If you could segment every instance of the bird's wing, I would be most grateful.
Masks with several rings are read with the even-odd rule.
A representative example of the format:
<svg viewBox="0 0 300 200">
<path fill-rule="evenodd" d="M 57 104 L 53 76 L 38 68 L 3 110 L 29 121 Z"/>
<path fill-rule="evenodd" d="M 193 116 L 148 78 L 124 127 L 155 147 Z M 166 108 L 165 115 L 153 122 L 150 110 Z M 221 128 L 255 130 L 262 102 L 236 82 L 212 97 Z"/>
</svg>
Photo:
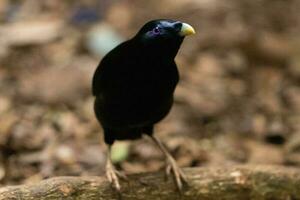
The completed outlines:
<svg viewBox="0 0 300 200">
<path fill-rule="evenodd" d="M 98 66 L 94 74 L 92 82 L 92 94 L 95 96 L 99 95 L 99 94 L 101 90 L 101 85 L 102 73 L 104 67 L 105 69 L 108 65 L 108 62 L 105 60 L 108 58 L 104 57 Z"/>
<path fill-rule="evenodd" d="M 101 92 L 101 91 L 105 86 L 107 84 L 110 82 L 110 78 L 113 78 L 117 76 L 119 71 L 118 68 L 122 67 L 122 55 L 127 42 L 124 42 L 116 47 L 105 56 L 104 57 L 99 64 L 94 74 L 92 82 L 92 93 L 94 96 L 98 96 Z"/>
</svg>

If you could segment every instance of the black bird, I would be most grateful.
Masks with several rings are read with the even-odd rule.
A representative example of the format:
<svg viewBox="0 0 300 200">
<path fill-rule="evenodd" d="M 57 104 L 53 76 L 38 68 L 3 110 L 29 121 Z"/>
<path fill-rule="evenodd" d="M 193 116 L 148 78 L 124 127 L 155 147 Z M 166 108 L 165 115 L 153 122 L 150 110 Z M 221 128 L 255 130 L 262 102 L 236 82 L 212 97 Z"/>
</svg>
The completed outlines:
<svg viewBox="0 0 300 200">
<path fill-rule="evenodd" d="M 179 80 L 179 74 L 174 59 L 185 36 L 195 34 L 193 27 L 186 23 L 166 19 L 150 21 L 143 26 L 133 38 L 120 44 L 108 53 L 102 60 L 96 70 L 93 78 L 92 87 L 92 91 L 95 98 L 94 110 L 97 118 L 104 130 L 104 136 L 105 142 L 108 146 L 106 173 L 108 179 L 119 192 L 120 186 L 118 179 L 121 175 L 114 167 L 110 158 L 110 149 L 115 140 L 139 139 L 143 134 L 151 137 L 165 155 L 168 162 L 167 173 L 173 172 L 178 189 L 182 189 L 182 182 L 186 180 L 185 176 L 177 165 L 174 159 L 161 142 L 153 134 L 154 125 L 165 117 L 171 109 L 173 102 L 173 94 L 176 86 Z"/>
</svg>

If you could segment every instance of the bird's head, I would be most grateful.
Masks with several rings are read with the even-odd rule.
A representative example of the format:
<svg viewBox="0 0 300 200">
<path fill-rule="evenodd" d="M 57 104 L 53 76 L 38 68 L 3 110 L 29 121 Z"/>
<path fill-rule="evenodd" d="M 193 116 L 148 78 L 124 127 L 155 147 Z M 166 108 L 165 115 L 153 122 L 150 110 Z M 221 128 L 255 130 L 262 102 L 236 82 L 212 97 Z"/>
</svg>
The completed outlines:
<svg viewBox="0 0 300 200">
<path fill-rule="evenodd" d="M 185 36 L 191 35 L 195 34 L 195 30 L 191 25 L 178 21 L 166 19 L 160 19 L 158 20 L 153 20 L 146 23 L 139 31 L 134 38 L 139 40 L 147 46 L 156 48 L 157 50 L 166 51 L 172 51 L 176 54 Z"/>
</svg>

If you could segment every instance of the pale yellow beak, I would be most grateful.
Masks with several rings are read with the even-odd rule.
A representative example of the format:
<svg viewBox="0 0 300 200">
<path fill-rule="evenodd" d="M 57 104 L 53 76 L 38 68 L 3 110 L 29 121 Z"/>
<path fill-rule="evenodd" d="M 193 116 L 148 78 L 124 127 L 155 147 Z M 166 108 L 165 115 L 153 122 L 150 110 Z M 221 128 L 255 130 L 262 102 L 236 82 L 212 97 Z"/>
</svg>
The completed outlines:
<svg viewBox="0 0 300 200">
<path fill-rule="evenodd" d="M 179 33 L 180 36 L 185 36 L 192 35 L 196 33 L 193 27 L 190 25 L 186 23 L 182 23 L 182 25 L 181 29 Z"/>
</svg>

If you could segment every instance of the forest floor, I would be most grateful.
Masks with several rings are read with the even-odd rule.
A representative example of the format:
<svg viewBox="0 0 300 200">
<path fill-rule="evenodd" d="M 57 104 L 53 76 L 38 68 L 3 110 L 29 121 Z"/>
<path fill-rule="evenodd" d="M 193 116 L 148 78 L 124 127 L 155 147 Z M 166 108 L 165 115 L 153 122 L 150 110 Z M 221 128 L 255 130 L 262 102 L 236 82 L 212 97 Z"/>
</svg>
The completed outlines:
<svg viewBox="0 0 300 200">
<path fill-rule="evenodd" d="M 42 1 L 15 1 L 1 0 L 0 5 L 0 146 L 1 153 L 0 178 L 2 185 L 10 185 L 37 182 L 45 178 L 63 175 L 103 175 L 105 167 L 105 148 L 101 129 L 93 114 L 93 98 L 90 91 L 92 75 L 101 58 L 109 48 L 117 43 L 130 37 L 148 20 L 159 18 L 170 18 L 188 22 L 196 28 L 197 36 L 186 38 L 177 58 L 181 79 L 175 95 L 175 104 L 169 116 L 156 127 L 156 135 L 162 139 L 181 166 L 189 167 L 198 166 L 225 166 L 244 163 L 300 166 L 300 13 L 300 2 L 296 0 L 286 2 L 282 1 L 257 0 L 249 1 L 229 0 L 225 2 L 198 0 L 177 1 L 169 0 L 153 1 L 139 0 L 110 2 L 105 0 L 91 1 L 80 0 L 75 2 L 54 0 Z M 128 173 L 155 171 L 164 166 L 163 156 L 153 143 L 146 140 L 117 143 L 114 148 L 114 160 L 120 168 Z"/>
</svg>

